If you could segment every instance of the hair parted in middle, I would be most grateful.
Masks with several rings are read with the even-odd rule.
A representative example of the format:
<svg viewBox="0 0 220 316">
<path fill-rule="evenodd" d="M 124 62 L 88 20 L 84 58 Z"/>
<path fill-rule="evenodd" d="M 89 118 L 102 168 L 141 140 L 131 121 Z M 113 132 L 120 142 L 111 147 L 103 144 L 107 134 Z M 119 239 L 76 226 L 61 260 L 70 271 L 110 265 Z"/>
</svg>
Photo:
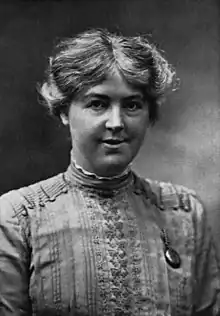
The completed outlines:
<svg viewBox="0 0 220 316">
<path fill-rule="evenodd" d="M 67 113 L 70 103 L 81 93 L 88 88 L 101 83 L 106 79 L 108 75 L 115 71 L 119 73 L 128 84 L 140 89 L 148 101 L 149 107 L 149 118 L 152 124 L 158 119 L 158 107 L 161 99 L 169 89 L 175 87 L 175 71 L 154 45 L 150 44 L 146 36 L 142 35 L 127 37 L 111 33 L 104 29 L 90 29 L 71 38 L 61 41 L 55 48 L 56 53 L 49 58 L 49 65 L 47 71 L 47 78 L 39 90 L 47 105 L 51 113 L 56 116 L 60 116 L 61 113 Z"/>
</svg>

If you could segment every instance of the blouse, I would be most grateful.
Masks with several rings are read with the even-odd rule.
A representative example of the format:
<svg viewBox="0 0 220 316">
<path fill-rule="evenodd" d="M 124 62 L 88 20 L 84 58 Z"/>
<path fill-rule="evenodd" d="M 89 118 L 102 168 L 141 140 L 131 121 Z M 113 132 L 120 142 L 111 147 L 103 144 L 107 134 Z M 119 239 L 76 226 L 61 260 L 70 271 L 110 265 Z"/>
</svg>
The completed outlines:
<svg viewBox="0 0 220 316">
<path fill-rule="evenodd" d="M 160 316 L 218 315 L 220 308 L 220 275 L 211 232 L 207 222 L 206 212 L 194 192 L 182 186 L 143 179 L 135 174 L 132 170 L 118 178 L 100 180 L 84 174 L 71 163 L 66 171 L 46 180 L 3 194 L 0 199 L 0 316 L 45 316 L 62 316 L 66 315 L 83 316 L 121 316 L 125 315 Z M 179 262 L 176 266 L 172 265 L 172 253 Z"/>
</svg>

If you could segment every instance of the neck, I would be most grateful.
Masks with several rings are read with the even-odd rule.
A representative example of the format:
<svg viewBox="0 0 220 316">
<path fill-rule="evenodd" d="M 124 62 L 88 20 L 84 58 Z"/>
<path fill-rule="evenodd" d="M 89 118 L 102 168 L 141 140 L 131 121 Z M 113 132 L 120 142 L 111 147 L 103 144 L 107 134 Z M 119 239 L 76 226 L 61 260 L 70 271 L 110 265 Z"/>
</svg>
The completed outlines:
<svg viewBox="0 0 220 316">
<path fill-rule="evenodd" d="M 124 172 L 112 177 L 101 177 L 95 174 L 84 169 L 74 161 L 73 157 L 71 155 L 71 162 L 64 176 L 66 181 L 72 186 L 83 186 L 84 188 L 95 189 L 99 190 L 101 192 L 121 189 L 133 183 L 133 174 L 129 166 Z"/>
<path fill-rule="evenodd" d="M 101 176 L 97 174 L 94 172 L 92 172 L 83 167 L 82 164 L 81 164 L 77 161 L 73 152 L 73 149 L 71 152 L 71 163 L 75 165 L 74 166 L 84 174 L 100 180 L 108 180 L 120 178 L 127 174 L 130 170 L 131 168 L 131 164 L 130 164 L 121 172 L 115 175 L 111 176 L 103 175 Z"/>
<path fill-rule="evenodd" d="M 129 166 L 122 172 L 120 174 L 112 176 L 100 176 L 94 173 L 88 171 L 78 164 L 77 165 L 76 161 L 72 160 L 72 162 L 78 170 L 79 170 L 86 175 L 94 177 L 101 180 L 109 180 L 122 177 L 123 176 L 129 172 L 130 168 Z"/>
</svg>

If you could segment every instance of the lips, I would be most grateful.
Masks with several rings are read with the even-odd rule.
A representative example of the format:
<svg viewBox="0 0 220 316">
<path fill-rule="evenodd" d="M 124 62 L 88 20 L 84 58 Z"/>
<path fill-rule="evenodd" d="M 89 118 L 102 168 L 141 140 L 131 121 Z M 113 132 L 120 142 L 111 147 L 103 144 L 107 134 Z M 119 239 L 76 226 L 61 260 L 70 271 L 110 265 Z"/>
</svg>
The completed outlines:
<svg viewBox="0 0 220 316">
<path fill-rule="evenodd" d="M 103 140 L 103 142 L 108 144 L 111 145 L 116 145 L 120 144 L 126 140 L 123 139 L 110 138 L 108 139 Z"/>
</svg>

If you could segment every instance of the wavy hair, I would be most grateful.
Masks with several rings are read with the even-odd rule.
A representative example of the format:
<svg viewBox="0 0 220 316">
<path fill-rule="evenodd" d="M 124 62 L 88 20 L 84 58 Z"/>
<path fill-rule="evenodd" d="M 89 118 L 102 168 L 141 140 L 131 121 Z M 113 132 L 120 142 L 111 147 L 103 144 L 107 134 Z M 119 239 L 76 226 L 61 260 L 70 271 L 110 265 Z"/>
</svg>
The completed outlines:
<svg viewBox="0 0 220 316">
<path fill-rule="evenodd" d="M 104 29 L 92 29 L 79 34 L 74 37 L 63 40 L 56 46 L 54 55 L 49 58 L 49 65 L 46 73 L 47 77 L 45 81 L 38 89 L 41 95 L 44 99 L 49 109 L 52 114 L 59 117 L 61 113 L 66 113 L 71 102 L 75 98 L 85 89 L 98 84 L 104 81 L 109 73 L 115 70 L 119 72 L 126 82 L 135 87 L 140 89 L 147 99 L 149 104 L 149 118 L 152 124 L 158 119 L 158 108 L 160 103 L 167 91 L 175 87 L 175 71 L 154 45 L 149 43 L 147 37 L 143 35 L 128 37 L 111 33 Z"/>
</svg>

